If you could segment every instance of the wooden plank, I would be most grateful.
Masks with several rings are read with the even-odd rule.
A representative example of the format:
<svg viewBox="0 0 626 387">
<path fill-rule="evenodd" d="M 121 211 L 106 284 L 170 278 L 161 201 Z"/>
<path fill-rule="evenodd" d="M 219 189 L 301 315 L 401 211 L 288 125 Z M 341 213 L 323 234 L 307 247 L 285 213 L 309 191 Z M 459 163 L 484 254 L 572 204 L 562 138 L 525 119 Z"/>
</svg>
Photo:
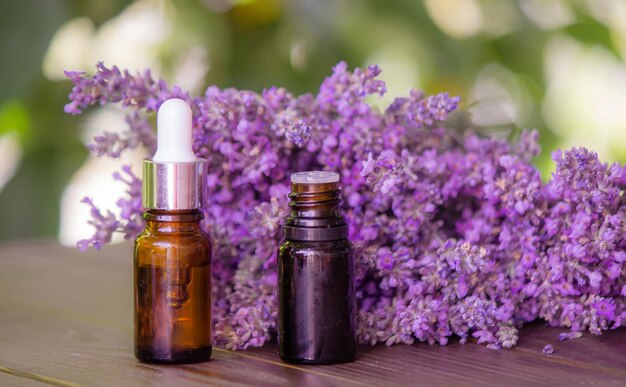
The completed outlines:
<svg viewBox="0 0 626 387">
<path fill-rule="evenodd" d="M 273 363 L 241 356 L 235 352 L 220 350 L 216 351 L 211 361 L 203 364 L 179 366 L 159 366 L 143 364 L 135 360 L 132 351 L 132 337 L 114 328 L 100 326 L 54 315 L 44 316 L 39 312 L 26 309 L 13 308 L 0 311 L 0 343 L 0 367 L 4 370 L 10 370 L 13 375 L 20 376 L 16 371 L 31 379 L 53 381 L 55 385 L 134 385 L 138 384 L 213 385 L 285 385 L 295 382 L 300 383 L 306 380 L 317 385 L 334 385 L 343 384 L 344 378 L 305 372 Z"/>
<path fill-rule="evenodd" d="M 433 347 L 423 344 L 392 346 L 360 347 L 358 361 L 353 364 L 315 367 L 321 371 L 331 375 L 339 375 L 356 380 L 364 380 L 368 383 L 382 385 L 385 381 L 393 385 L 402 385 L 409 384 L 417 380 L 427 385 L 495 385 L 520 386 L 538 383 L 545 384 L 569 384 L 602 383 L 608 385 L 622 385 L 626 380 L 626 369 L 621 369 L 611 364 L 594 364 L 589 362 L 572 360 L 569 351 L 558 356 L 544 355 L 541 351 L 543 346 L 536 351 L 521 347 L 510 350 L 492 350 L 482 346 L 470 343 L 464 345 L 454 342 L 445 347 Z M 276 358 L 274 346 L 267 347 L 248 351 L 253 356 L 268 359 Z"/>
<path fill-rule="evenodd" d="M 60 247 L 49 241 L 0 245 L 0 376 L 6 380 L 53 384 L 108 385 L 165 384 L 188 385 L 204 384 L 215 385 L 404 385 L 417 383 L 427 385 L 483 385 L 576 384 L 623 385 L 626 381 L 626 330 L 608 332 L 599 337 L 589 335 L 577 340 L 558 342 L 558 334 L 561 330 L 534 324 L 522 330 L 518 347 L 512 350 L 497 351 L 473 344 L 462 345 L 454 341 L 447 347 L 431 347 L 427 345 L 361 347 L 358 362 L 342 365 L 310 367 L 283 364 L 277 357 L 275 344 L 241 353 L 215 349 L 213 361 L 203 364 L 180 366 L 156 366 L 141 364 L 134 359 L 132 352 L 132 264 L 130 244 L 111 246 L 100 252 L 80 253 L 74 249 Z M 556 348 L 554 355 L 545 355 L 540 351 L 548 342 Z"/>
<path fill-rule="evenodd" d="M 116 245 L 106 249 L 102 252 L 90 251 L 84 254 L 73 248 L 60 247 L 54 242 L 44 241 L 31 243 L 13 244 L 0 247 L 0 258 L 2 270 L 0 270 L 0 307 L 25 306 L 53 315 L 61 315 L 71 318 L 117 328 L 130 334 L 133 325 L 132 304 L 132 258 L 129 245 Z"/>
<path fill-rule="evenodd" d="M 82 255 L 74 249 L 61 248 L 49 243 L 34 243 L 23 249 L 13 245 L 0 247 L 2 267 L 0 274 L 0 366 L 10 374 L 22 373 L 25 377 L 57 380 L 61 383 L 72 383 L 92 385 L 128 385 L 161 383 L 231 385 L 282 385 L 295 382 L 335 385 L 345 382 L 342 377 L 326 376 L 260 360 L 254 360 L 229 351 L 216 350 L 211 362 L 202 364 L 170 367 L 147 365 L 136 362 L 132 352 L 132 283 L 130 249 L 128 245 L 110 247 L 103 254 L 93 252 Z"/>
<path fill-rule="evenodd" d="M 3 369 L 5 368 L 0 367 L 0 386 L 7 387 L 25 387 L 41 387 L 45 385 L 59 385 L 63 386 L 63 384 L 55 384 L 56 381 L 42 380 L 32 375 L 25 374 L 17 370 Z"/>
<path fill-rule="evenodd" d="M 523 328 L 521 332 L 519 346 L 515 349 L 527 353 L 540 353 L 546 344 L 551 344 L 554 349 L 554 354 L 544 356 L 550 362 L 570 364 L 585 368 L 604 370 L 609 373 L 619 372 L 626 379 L 626 330 L 622 329 L 606 332 L 598 336 L 585 332 L 581 338 L 571 340 L 559 341 L 558 337 L 560 332 L 568 332 L 568 329 L 546 327 L 544 323 L 534 323 Z"/>
</svg>

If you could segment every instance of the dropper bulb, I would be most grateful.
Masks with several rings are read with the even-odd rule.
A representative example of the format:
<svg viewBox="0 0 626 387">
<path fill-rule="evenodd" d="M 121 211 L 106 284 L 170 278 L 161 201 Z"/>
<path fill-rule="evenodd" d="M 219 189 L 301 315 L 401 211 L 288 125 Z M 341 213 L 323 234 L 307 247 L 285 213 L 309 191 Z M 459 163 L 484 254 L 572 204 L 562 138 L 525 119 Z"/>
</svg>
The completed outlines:
<svg viewBox="0 0 626 387">
<path fill-rule="evenodd" d="M 192 148 L 192 113 L 188 104 L 182 99 L 173 98 L 163 102 L 158 111 L 157 116 L 157 149 L 153 157 L 153 161 L 158 162 L 193 162 L 197 160 Z"/>
</svg>

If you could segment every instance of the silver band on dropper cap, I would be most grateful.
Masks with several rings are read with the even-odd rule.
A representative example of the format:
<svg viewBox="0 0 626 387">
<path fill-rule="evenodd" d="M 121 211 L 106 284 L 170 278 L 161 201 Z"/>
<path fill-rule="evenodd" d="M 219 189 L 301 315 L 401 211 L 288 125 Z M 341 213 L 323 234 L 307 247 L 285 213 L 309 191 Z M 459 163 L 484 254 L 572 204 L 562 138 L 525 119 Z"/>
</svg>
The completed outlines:
<svg viewBox="0 0 626 387">
<path fill-rule="evenodd" d="M 144 159 L 143 164 L 142 203 L 145 209 L 180 210 L 197 209 L 201 208 L 204 201 L 206 187 L 205 180 L 207 164 L 205 159 L 198 158 L 195 162 L 156 162 L 151 159 Z"/>
</svg>

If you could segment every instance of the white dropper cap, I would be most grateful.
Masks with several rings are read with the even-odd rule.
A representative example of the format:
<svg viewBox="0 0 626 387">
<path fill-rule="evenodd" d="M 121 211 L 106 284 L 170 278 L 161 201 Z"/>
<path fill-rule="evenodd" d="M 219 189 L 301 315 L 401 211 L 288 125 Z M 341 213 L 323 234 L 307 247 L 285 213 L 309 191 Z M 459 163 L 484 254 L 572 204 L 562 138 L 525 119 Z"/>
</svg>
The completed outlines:
<svg viewBox="0 0 626 387">
<path fill-rule="evenodd" d="M 192 113 L 190 107 L 183 99 L 168 99 L 160 107 L 157 114 L 157 150 L 152 159 L 144 159 L 143 166 L 142 201 L 143 207 L 147 209 L 172 210 L 184 210 L 201 208 L 205 196 L 207 159 L 196 157 L 192 149 Z"/>
<path fill-rule="evenodd" d="M 195 162 L 197 158 L 192 149 L 192 113 L 190 107 L 184 100 L 175 98 L 164 101 L 157 112 L 157 149 L 152 159 L 154 162 Z"/>
</svg>

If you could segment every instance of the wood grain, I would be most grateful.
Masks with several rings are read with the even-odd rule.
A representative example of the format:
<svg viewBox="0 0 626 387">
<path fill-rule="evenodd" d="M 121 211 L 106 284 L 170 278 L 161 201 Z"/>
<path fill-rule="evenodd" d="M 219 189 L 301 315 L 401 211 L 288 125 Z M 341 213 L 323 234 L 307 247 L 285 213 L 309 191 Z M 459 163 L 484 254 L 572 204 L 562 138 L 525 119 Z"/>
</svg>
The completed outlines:
<svg viewBox="0 0 626 387">
<path fill-rule="evenodd" d="M 479 345 L 454 342 L 445 347 L 431 347 L 427 345 L 360 347 L 358 362 L 341 365 L 310 367 L 284 364 L 277 358 L 275 344 L 242 352 L 215 349 L 213 359 L 208 363 L 180 366 L 157 366 L 142 364 L 135 360 L 132 351 L 132 265 L 130 244 L 106 247 L 102 252 L 80 253 L 74 249 L 61 247 L 50 241 L 30 241 L 0 245 L 0 386 L 56 385 L 61 386 L 86 385 L 244 385 L 309 385 L 316 386 L 361 385 L 470 385 L 475 386 L 500 385 L 513 386 L 536 385 L 626 385 L 626 330 L 617 330 L 598 337 L 587 334 L 581 339 L 558 342 L 559 330 L 535 323 L 522 330 L 518 347 L 511 350 L 495 351 Z M 541 351 L 548 342 L 554 346 L 555 354 L 545 356 Z"/>
</svg>

